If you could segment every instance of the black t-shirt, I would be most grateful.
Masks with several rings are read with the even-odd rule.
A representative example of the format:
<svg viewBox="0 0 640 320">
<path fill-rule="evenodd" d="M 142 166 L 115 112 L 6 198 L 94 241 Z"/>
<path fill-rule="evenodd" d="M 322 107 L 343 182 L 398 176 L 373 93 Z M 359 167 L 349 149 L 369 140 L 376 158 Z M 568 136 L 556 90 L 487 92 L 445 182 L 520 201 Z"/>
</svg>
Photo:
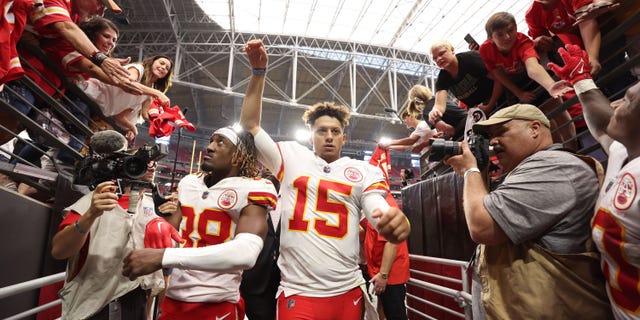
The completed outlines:
<svg viewBox="0 0 640 320">
<path fill-rule="evenodd" d="M 441 70 L 436 81 L 436 91 L 447 90 L 453 94 L 457 99 L 463 101 L 468 107 L 473 107 L 483 102 L 488 102 L 491 97 L 493 86 L 493 80 L 487 78 L 488 72 L 482 60 L 478 51 L 469 51 L 456 54 L 459 64 L 458 75 L 455 77 L 445 70 Z"/>
</svg>

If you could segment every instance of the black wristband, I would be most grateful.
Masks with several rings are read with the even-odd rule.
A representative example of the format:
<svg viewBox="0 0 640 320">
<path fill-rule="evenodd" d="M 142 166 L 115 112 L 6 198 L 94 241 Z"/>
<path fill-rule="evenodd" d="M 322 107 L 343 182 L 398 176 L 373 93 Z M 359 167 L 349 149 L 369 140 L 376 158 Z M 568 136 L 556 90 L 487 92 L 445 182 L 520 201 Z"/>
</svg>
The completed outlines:
<svg viewBox="0 0 640 320">
<path fill-rule="evenodd" d="M 75 221 L 73 225 L 75 230 L 79 233 L 81 234 L 85 234 L 89 231 L 87 230 L 83 230 L 79 225 L 79 219 Z"/>
<path fill-rule="evenodd" d="M 101 66 L 101 64 L 109 57 L 103 53 L 99 51 L 97 51 L 92 54 L 90 59 L 94 65 Z"/>
<path fill-rule="evenodd" d="M 266 74 L 267 70 L 266 68 L 256 68 L 252 69 L 252 71 L 253 75 L 262 75 Z"/>
</svg>

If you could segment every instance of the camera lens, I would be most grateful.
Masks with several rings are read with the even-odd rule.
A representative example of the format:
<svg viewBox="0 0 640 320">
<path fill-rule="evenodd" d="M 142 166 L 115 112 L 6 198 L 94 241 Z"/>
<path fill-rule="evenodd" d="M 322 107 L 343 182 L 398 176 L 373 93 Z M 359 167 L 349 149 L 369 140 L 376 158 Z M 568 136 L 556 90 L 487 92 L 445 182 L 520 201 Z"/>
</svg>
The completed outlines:
<svg viewBox="0 0 640 320">
<path fill-rule="evenodd" d="M 147 163 L 144 159 L 136 157 L 130 157 L 125 159 L 122 167 L 122 171 L 124 175 L 132 179 L 137 179 L 141 177 L 146 173 L 147 169 Z"/>
<path fill-rule="evenodd" d="M 447 141 L 443 139 L 432 139 L 431 150 L 429 157 L 429 161 L 440 161 L 445 158 L 450 156 L 455 155 L 461 154 L 460 146 L 459 142 L 453 141 Z"/>
</svg>

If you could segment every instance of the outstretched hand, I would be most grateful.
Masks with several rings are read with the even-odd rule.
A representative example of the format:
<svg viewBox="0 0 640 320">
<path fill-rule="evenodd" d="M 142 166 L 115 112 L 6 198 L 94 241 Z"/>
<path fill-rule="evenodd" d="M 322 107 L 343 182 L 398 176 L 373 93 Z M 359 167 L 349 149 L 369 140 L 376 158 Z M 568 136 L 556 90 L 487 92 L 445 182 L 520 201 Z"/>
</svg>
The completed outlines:
<svg viewBox="0 0 640 320">
<path fill-rule="evenodd" d="M 548 88 L 548 92 L 552 98 L 559 98 L 563 97 L 566 93 L 573 91 L 573 89 L 571 83 L 567 81 L 563 80 L 554 83 Z"/>
<path fill-rule="evenodd" d="M 573 85 L 580 80 L 592 78 L 590 73 L 591 69 L 589 61 L 588 54 L 577 45 L 567 44 L 565 48 L 558 49 L 558 52 L 565 64 L 563 67 L 551 62 L 546 65 L 561 79 L 568 81 Z"/>
<path fill-rule="evenodd" d="M 243 51 L 246 52 L 248 58 L 252 68 L 255 69 L 265 69 L 268 63 L 268 58 L 265 47 L 262 41 L 258 39 L 254 40 L 251 40 L 244 45 Z"/>
<path fill-rule="evenodd" d="M 392 243 L 397 244 L 407 239 L 410 233 L 410 225 L 404 213 L 398 208 L 394 207 L 390 207 L 387 212 L 383 212 L 379 209 L 375 210 L 372 215 L 373 218 L 379 218 L 379 220 L 376 227 L 379 234 Z"/>
<path fill-rule="evenodd" d="M 104 60 L 100 66 L 104 73 L 111 78 L 111 79 L 116 85 L 120 85 L 121 83 L 125 83 L 125 84 L 130 82 L 129 77 L 129 72 L 122 66 L 127 64 L 131 61 L 131 57 L 125 59 L 119 58 L 108 58 Z"/>
</svg>

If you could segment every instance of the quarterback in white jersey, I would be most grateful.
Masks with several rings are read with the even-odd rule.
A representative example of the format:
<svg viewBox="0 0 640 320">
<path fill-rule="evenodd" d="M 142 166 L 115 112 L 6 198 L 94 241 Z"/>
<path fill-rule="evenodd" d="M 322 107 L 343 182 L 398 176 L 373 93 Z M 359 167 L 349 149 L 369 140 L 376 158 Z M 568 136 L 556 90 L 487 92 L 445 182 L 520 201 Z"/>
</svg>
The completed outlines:
<svg viewBox="0 0 640 320">
<path fill-rule="evenodd" d="M 348 108 L 330 103 L 320 103 L 311 107 L 302 117 L 312 130 L 313 151 L 295 142 L 282 142 L 277 144 L 260 128 L 261 98 L 264 85 L 267 60 L 266 50 L 260 40 L 252 40 L 244 47 L 254 71 L 249 83 L 241 114 L 241 125 L 255 136 L 258 159 L 273 172 L 281 183 L 278 210 L 281 214 L 281 233 L 279 265 L 282 279 L 278 297 L 278 319 L 360 319 L 364 299 L 359 287 L 364 281 L 358 268 L 359 244 L 358 235 L 361 212 L 375 225 L 383 236 L 395 243 L 407 239 L 410 229 L 408 222 L 402 211 L 396 208 L 390 208 L 385 199 L 388 189 L 381 170 L 364 162 L 340 156 L 340 151 L 346 140 L 344 130 L 351 113 Z"/>
<path fill-rule="evenodd" d="M 253 139 L 249 133 L 238 134 L 232 128 L 222 128 L 213 133 L 202 167 L 204 174 L 190 175 L 182 179 L 178 187 L 178 194 L 182 214 L 181 231 L 184 242 L 181 248 L 135 250 L 125 258 L 123 274 L 131 279 L 162 267 L 174 267 L 164 302 L 160 306 L 162 313 L 159 319 L 213 319 L 224 318 L 230 320 L 244 319 L 243 307 L 237 303 L 240 299 L 239 289 L 242 270 L 252 268 L 260 252 L 267 229 L 266 211 L 274 208 L 277 200 L 276 191 L 271 181 L 257 177 L 258 172 L 254 155 Z"/>
<path fill-rule="evenodd" d="M 281 154 L 279 170 L 275 176 L 282 182 L 280 192 L 279 207 L 282 214 L 280 257 L 278 262 L 282 275 L 281 286 L 286 296 L 303 293 L 310 296 L 332 296 L 343 293 L 364 283 L 358 264 L 359 254 L 359 223 L 361 216 L 361 210 L 365 196 L 374 194 L 385 196 L 388 190 L 384 177 L 380 169 L 365 162 L 344 157 L 330 163 L 317 156 L 306 147 L 295 142 L 279 142 L 277 148 Z M 256 137 L 258 151 L 269 145 L 261 142 L 270 138 L 262 130 Z M 264 165 L 269 166 L 274 164 L 265 160 Z"/>
<path fill-rule="evenodd" d="M 576 46 L 567 46 L 567 50 L 561 49 L 559 53 L 565 62 L 565 67 L 551 66 L 556 74 L 572 83 L 582 105 L 585 118 L 590 132 L 598 141 L 608 156 L 608 167 L 596 206 L 596 212 L 592 221 L 592 233 L 593 239 L 601 254 L 601 265 L 607 284 L 607 290 L 615 319 L 640 319 L 640 211 L 638 195 L 638 182 L 640 178 L 640 140 L 638 140 L 640 117 L 640 82 L 632 86 L 626 91 L 624 98 L 611 102 L 602 93 L 591 79 L 587 54 Z"/>
</svg>

